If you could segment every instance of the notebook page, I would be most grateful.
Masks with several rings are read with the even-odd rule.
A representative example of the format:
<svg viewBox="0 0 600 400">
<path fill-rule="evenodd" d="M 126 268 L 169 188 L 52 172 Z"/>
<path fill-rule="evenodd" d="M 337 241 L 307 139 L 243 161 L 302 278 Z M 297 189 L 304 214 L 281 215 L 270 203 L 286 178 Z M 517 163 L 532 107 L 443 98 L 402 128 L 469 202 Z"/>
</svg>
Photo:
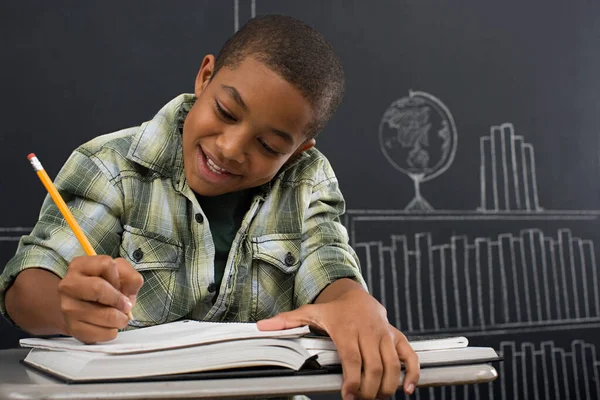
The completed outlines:
<svg viewBox="0 0 600 400">
<path fill-rule="evenodd" d="M 87 345 L 74 338 L 69 337 L 48 339 L 32 338 L 21 339 L 19 344 L 23 347 L 32 347 L 49 349 L 86 351 L 110 354 L 120 354 L 160 350 L 239 339 L 277 337 L 298 337 L 310 332 L 307 326 L 285 330 L 271 331 L 260 331 L 254 323 L 229 323 L 209 322 L 190 320 L 184 320 L 135 330 L 120 332 L 116 338 L 110 341 Z"/>
</svg>

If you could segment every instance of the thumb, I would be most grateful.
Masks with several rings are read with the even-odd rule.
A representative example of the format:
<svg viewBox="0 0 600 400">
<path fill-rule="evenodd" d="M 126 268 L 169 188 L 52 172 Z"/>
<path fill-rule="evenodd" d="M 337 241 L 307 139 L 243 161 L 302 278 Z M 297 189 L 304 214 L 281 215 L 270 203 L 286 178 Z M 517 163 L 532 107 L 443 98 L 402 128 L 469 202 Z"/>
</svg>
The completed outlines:
<svg viewBox="0 0 600 400">
<path fill-rule="evenodd" d="M 313 308 L 311 305 L 305 305 L 295 310 L 286 312 L 282 312 L 271 318 L 258 321 L 257 324 L 258 329 L 265 331 L 289 329 L 306 325 L 312 325 L 315 323 L 315 319 L 312 314 Z"/>
<path fill-rule="evenodd" d="M 141 274 L 135 270 L 133 266 L 123 258 L 116 258 L 115 262 L 117 266 L 118 274 L 120 282 L 120 289 L 123 294 L 131 299 L 133 304 L 135 303 L 135 299 L 143 283 L 143 278 Z"/>
</svg>

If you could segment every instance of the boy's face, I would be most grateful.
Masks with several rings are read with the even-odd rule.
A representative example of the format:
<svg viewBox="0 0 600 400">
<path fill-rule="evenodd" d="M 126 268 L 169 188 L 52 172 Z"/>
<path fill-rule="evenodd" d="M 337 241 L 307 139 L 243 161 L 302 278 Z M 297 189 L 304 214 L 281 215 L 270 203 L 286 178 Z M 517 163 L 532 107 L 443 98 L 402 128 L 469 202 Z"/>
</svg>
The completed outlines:
<svg viewBox="0 0 600 400">
<path fill-rule="evenodd" d="M 195 94 L 197 98 L 184 123 L 183 134 L 184 167 L 188 184 L 194 192 L 207 197 L 259 186 L 271 180 L 284 164 L 292 157 L 314 146 L 314 139 L 307 140 L 304 132 L 314 116 L 310 105 L 296 88 L 263 64 L 247 56 L 234 70 L 223 66 L 210 81 L 214 68 L 214 57 L 210 55 L 205 57 L 195 83 Z"/>
</svg>

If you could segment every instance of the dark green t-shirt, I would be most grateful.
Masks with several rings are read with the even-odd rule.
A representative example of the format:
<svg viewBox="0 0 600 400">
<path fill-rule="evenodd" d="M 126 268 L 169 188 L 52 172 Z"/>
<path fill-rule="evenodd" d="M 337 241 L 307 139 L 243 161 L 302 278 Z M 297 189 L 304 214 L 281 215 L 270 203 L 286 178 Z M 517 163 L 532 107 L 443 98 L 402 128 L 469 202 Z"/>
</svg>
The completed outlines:
<svg viewBox="0 0 600 400">
<path fill-rule="evenodd" d="M 248 189 L 241 191 L 233 192 L 215 196 L 204 196 L 196 195 L 198 201 L 208 220 L 215 247 L 214 274 L 215 295 L 213 299 L 213 303 L 218 295 L 231 246 L 240 227 L 244 216 L 249 209 L 253 193 L 253 189 Z"/>
</svg>

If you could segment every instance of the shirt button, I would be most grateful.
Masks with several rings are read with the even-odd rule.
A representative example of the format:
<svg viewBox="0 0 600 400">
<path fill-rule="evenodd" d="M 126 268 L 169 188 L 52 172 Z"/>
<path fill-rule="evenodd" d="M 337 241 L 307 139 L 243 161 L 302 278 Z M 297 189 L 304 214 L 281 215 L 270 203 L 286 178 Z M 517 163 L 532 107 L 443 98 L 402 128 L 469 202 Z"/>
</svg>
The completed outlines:
<svg viewBox="0 0 600 400">
<path fill-rule="evenodd" d="M 133 252 L 133 257 L 136 262 L 139 262 L 143 257 L 143 252 L 140 247 Z"/>
<path fill-rule="evenodd" d="M 285 255 L 284 263 L 288 266 L 290 266 L 294 265 L 295 261 L 296 261 L 294 256 L 290 253 L 292 252 L 288 252 L 286 256 Z"/>
<path fill-rule="evenodd" d="M 217 288 L 215 283 L 212 283 L 208 285 L 207 289 L 209 293 L 213 293 L 215 292 Z"/>
<path fill-rule="evenodd" d="M 203 223 L 204 218 L 202 214 L 201 213 L 197 213 L 196 215 L 195 213 L 195 219 L 197 223 Z"/>
</svg>

